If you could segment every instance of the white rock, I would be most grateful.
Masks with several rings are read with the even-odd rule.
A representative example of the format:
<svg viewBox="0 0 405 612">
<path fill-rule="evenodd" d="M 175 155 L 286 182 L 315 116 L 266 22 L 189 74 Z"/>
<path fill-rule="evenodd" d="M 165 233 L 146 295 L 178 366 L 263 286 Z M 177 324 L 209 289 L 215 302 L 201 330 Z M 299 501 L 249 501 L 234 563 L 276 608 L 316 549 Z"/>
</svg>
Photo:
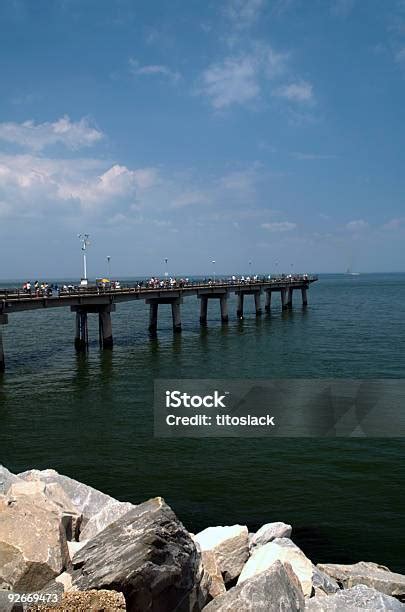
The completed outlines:
<svg viewBox="0 0 405 612">
<path fill-rule="evenodd" d="M 77 552 L 87 544 L 88 540 L 78 541 L 68 541 L 67 544 L 70 558 L 71 560 L 76 552 Z"/>
<path fill-rule="evenodd" d="M 82 530 L 80 534 L 80 541 L 84 540 L 88 540 L 92 538 L 108 526 L 115 522 L 115 521 L 135 507 L 133 504 L 125 502 L 120 502 L 116 500 L 112 500 L 105 505 L 99 512 L 91 517 Z"/>
<path fill-rule="evenodd" d="M 278 561 L 291 563 L 290 564 L 300 583 L 305 596 L 310 596 L 312 589 L 312 584 L 313 564 L 305 555 L 300 548 L 287 538 L 277 538 L 277 539 L 254 550 L 252 555 L 245 565 L 239 577 L 238 585 L 255 575 L 266 570 Z"/>
<path fill-rule="evenodd" d="M 252 535 L 250 541 L 250 546 L 252 550 L 255 547 L 264 545 L 272 541 L 277 538 L 290 538 L 292 531 L 291 525 L 280 522 L 271 522 L 263 525 L 256 533 Z"/>
<path fill-rule="evenodd" d="M 13 474 L 4 466 L 0 465 L 0 495 L 3 494 L 3 495 L 7 493 L 9 489 L 12 484 L 20 481 L 19 477 Z"/>
<path fill-rule="evenodd" d="M 232 526 L 224 526 L 210 527 L 197 534 L 194 539 L 199 545 L 202 551 L 210 551 L 214 552 L 218 566 L 223 576 L 225 583 L 229 582 L 238 577 L 249 555 L 248 530 L 246 526 L 234 525 Z"/>
</svg>

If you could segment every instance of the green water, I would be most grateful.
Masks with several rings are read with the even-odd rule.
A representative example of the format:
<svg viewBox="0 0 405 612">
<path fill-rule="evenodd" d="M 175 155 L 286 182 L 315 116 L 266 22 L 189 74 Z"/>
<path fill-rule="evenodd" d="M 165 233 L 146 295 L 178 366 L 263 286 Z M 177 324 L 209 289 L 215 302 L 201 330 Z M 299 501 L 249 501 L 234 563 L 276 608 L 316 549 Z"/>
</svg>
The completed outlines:
<svg viewBox="0 0 405 612">
<path fill-rule="evenodd" d="M 147 309 L 142 302 L 119 305 L 113 316 L 114 352 L 99 352 L 96 317 L 89 316 L 91 344 L 88 356 L 77 356 L 73 349 L 74 317 L 67 308 L 13 315 L 3 331 L 8 370 L 0 381 L 0 462 L 16 473 L 25 469 L 51 467 L 92 485 L 120 499 L 137 503 L 155 495 L 163 495 L 192 532 L 210 525 L 241 523 L 253 530 L 265 522 L 280 520 L 293 524 L 294 539 L 315 562 L 351 562 L 370 559 L 404 572 L 404 440 L 340 439 L 256 439 L 164 440 L 153 438 L 153 383 L 155 378 L 280 378 L 284 377 L 405 378 L 405 275 L 362 275 L 358 277 L 324 275 L 309 291 L 309 307 L 303 312 L 298 301 L 292 313 L 282 314 L 276 297 L 271 315 L 255 319 L 253 299 L 246 298 L 246 317 L 242 323 L 235 320 L 235 303 L 230 304 L 231 321 L 227 327 L 221 327 L 218 304 L 210 303 L 208 329 L 199 330 L 197 298 L 186 298 L 182 307 L 183 333 L 173 338 L 169 307 L 160 308 L 158 339 L 150 340 L 147 330 Z"/>
</svg>

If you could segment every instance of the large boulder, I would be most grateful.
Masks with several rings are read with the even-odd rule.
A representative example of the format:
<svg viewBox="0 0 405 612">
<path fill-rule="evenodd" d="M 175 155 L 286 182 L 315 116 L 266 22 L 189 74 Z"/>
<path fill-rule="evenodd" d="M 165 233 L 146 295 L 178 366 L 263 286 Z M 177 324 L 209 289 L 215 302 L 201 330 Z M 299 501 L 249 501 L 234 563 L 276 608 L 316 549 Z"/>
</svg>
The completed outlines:
<svg viewBox="0 0 405 612">
<path fill-rule="evenodd" d="M 254 550 L 252 555 L 245 565 L 238 579 L 238 585 L 269 568 L 278 561 L 284 563 L 288 562 L 291 566 L 298 578 L 305 596 L 309 596 L 312 591 L 312 586 L 313 564 L 305 555 L 300 548 L 287 538 L 279 538 Z"/>
<path fill-rule="evenodd" d="M 122 612 L 126 610 L 125 598 L 122 593 L 111 590 L 92 590 L 84 592 L 74 591 L 65 593 L 61 596 L 60 601 L 54 606 L 51 605 L 31 606 L 27 609 L 27 612 L 117 612 Z"/>
<path fill-rule="evenodd" d="M 58 483 L 62 488 L 70 499 L 73 504 L 82 514 L 86 520 L 98 513 L 109 502 L 117 500 L 89 486 L 63 475 L 52 469 L 40 470 L 34 469 L 18 474 L 18 477 L 27 481 L 40 480 L 46 483 Z"/>
<path fill-rule="evenodd" d="M 17 498 L 5 496 L 0 496 L 0 588 L 23 592 L 39 590 L 49 581 L 60 573 L 67 567 L 69 560 L 66 538 L 66 518 L 53 503 L 40 493 L 39 495 L 21 495 Z"/>
<path fill-rule="evenodd" d="M 266 570 L 256 575 L 231 589 L 225 594 L 219 596 L 211 602 L 204 608 L 204 612 L 278 612 L 282 610 L 291 612 L 304 610 L 305 602 L 302 590 L 298 580 L 288 563 L 277 562 Z"/>
<path fill-rule="evenodd" d="M 405 606 L 393 597 L 384 594 L 372 588 L 362 585 L 358 585 L 346 590 L 341 590 L 333 595 L 321 597 L 315 597 L 307 600 L 306 603 L 305 611 L 316 612 L 359 612 L 363 610 L 369 612 L 377 611 L 380 612 L 404 612 Z"/>
<path fill-rule="evenodd" d="M 328 564 L 318 564 L 317 567 L 322 571 L 333 578 L 346 589 L 361 584 L 374 588 L 379 591 L 388 595 L 402 598 L 405 597 L 405 576 L 397 573 L 391 572 L 387 567 L 370 562 L 359 562 L 352 565 Z"/>
<path fill-rule="evenodd" d="M 49 500 L 60 514 L 63 518 L 66 530 L 66 536 L 68 540 L 77 539 L 82 521 L 82 515 L 73 504 L 62 488 L 58 483 L 46 483 L 40 480 L 30 481 L 19 480 L 18 482 L 12 484 L 9 489 L 7 496 L 14 499 L 18 499 L 22 496 L 31 496 L 33 504 L 38 500 Z"/>
<path fill-rule="evenodd" d="M 198 596 L 200 573 L 200 556 L 194 543 L 186 530 L 170 508 L 162 498 L 155 498 L 137 506 L 99 533 L 73 556 L 73 587 L 79 590 L 102 589 L 113 589 L 124 593 L 129 611 L 148 611 L 161 612 L 198 610 L 201 605 Z"/>
<path fill-rule="evenodd" d="M 238 577 L 243 567 L 249 556 L 249 543 L 248 530 L 246 526 L 234 525 L 232 526 L 225 526 L 209 527 L 195 535 L 194 539 L 198 544 L 202 552 L 211 551 L 214 553 L 218 565 L 226 584 Z"/>
<path fill-rule="evenodd" d="M 272 541 L 277 538 L 290 538 L 292 531 L 291 525 L 286 524 L 282 522 L 274 522 L 265 524 L 254 534 L 253 533 L 250 539 L 250 547 L 251 551 L 258 546 L 262 546 Z"/>
<path fill-rule="evenodd" d="M 13 474 L 4 466 L 0 465 L 0 495 L 4 495 L 8 492 L 9 488 L 12 484 L 17 482 L 20 480 L 19 477 Z"/>
<path fill-rule="evenodd" d="M 43 470 L 37 470 L 33 469 L 18 475 L 19 478 L 29 482 L 44 482 L 48 491 L 53 487 L 58 487 L 62 489 L 67 499 L 69 499 L 70 503 L 83 518 L 80 528 L 80 536 L 78 533 L 75 539 L 86 540 L 91 538 L 101 531 L 128 511 L 135 507 L 133 504 L 126 502 L 121 502 L 104 493 L 94 488 L 63 475 L 51 469 Z"/>
</svg>

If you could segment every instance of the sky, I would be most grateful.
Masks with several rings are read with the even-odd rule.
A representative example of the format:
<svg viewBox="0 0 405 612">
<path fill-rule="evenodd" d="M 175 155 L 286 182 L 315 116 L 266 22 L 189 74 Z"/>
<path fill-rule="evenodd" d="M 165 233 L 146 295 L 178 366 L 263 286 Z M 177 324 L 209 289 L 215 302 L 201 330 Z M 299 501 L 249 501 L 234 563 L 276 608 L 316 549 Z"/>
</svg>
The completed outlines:
<svg viewBox="0 0 405 612">
<path fill-rule="evenodd" d="M 109 255 L 113 277 L 164 275 L 166 257 L 172 275 L 219 274 L 290 272 L 405 271 L 405 189 L 404 154 L 405 132 L 405 2 L 401 0 L 165 0 L 2 0 L 0 7 L 0 279 L 81 277 L 81 252 L 78 233 L 89 233 L 88 270 L 90 279 L 106 275 Z"/>
</svg>

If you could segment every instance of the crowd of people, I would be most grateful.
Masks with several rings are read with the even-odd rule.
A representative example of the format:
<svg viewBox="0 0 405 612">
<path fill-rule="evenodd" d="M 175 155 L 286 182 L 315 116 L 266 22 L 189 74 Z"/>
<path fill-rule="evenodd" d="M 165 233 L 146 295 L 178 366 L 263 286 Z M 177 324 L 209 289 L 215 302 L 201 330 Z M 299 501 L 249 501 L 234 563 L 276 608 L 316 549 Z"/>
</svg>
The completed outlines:
<svg viewBox="0 0 405 612">
<path fill-rule="evenodd" d="M 231 284 L 248 284 L 260 282 L 294 281 L 305 280 L 309 279 L 308 274 L 294 274 L 271 276 L 270 274 L 266 276 L 252 275 L 234 275 L 224 278 L 211 277 L 202 279 L 191 279 L 188 277 L 177 278 L 172 276 L 163 278 L 153 277 L 147 280 L 140 280 L 136 282 L 135 288 L 139 290 L 146 289 L 160 289 L 181 288 L 197 284 L 204 285 Z M 51 296 L 88 290 L 89 291 L 100 291 L 121 290 L 121 283 L 118 281 L 111 281 L 103 278 L 102 281 L 98 280 L 95 285 L 78 286 L 71 284 L 67 284 L 59 285 L 55 283 L 40 282 L 37 280 L 33 283 L 27 281 L 23 284 L 22 291 L 31 295 L 51 297 Z M 134 289 L 134 284 L 130 286 Z"/>
</svg>

